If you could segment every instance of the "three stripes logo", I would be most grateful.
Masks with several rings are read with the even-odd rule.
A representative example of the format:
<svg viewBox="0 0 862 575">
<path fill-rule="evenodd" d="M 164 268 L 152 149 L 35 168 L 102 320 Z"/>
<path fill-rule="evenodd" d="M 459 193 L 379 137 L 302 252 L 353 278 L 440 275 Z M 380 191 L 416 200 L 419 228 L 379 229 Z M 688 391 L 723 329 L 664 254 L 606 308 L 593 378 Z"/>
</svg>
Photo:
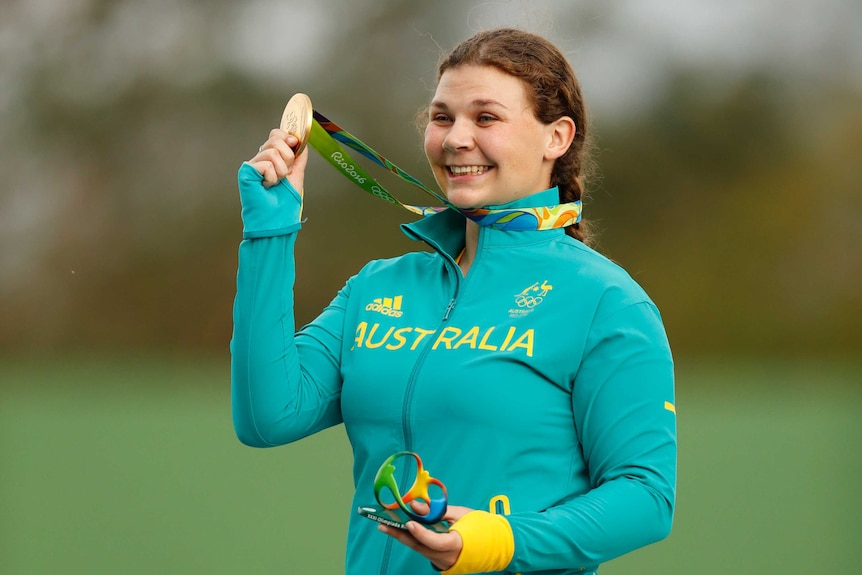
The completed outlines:
<svg viewBox="0 0 862 575">
<path fill-rule="evenodd" d="M 368 311 L 374 311 L 390 317 L 400 317 L 403 315 L 402 308 L 402 295 L 392 297 L 376 298 L 364 308 Z"/>
</svg>

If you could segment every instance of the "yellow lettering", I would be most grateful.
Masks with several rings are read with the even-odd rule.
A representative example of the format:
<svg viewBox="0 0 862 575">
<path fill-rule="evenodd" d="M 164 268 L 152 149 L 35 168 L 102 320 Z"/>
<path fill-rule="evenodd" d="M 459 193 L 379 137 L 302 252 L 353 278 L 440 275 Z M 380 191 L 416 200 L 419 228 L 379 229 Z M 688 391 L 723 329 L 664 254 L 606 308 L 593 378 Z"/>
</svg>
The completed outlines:
<svg viewBox="0 0 862 575">
<path fill-rule="evenodd" d="M 365 346 L 370 349 L 373 348 L 377 348 L 381 347 L 392 333 L 394 331 L 394 327 L 390 327 L 386 333 L 381 340 L 377 343 L 373 343 L 372 339 L 379 325 L 377 322 L 371 328 L 368 333 L 367 338 L 365 342 Z"/>
<path fill-rule="evenodd" d="M 496 351 L 498 349 L 496 346 L 488 345 L 487 342 L 488 339 L 494 330 L 494 327 L 490 327 L 485 333 L 482 338 L 481 342 L 479 344 L 479 349 L 492 351 Z"/>
<path fill-rule="evenodd" d="M 535 342 L 535 329 L 528 329 L 520 335 L 516 326 L 509 327 L 505 337 L 499 347 L 491 343 L 495 327 L 482 328 L 478 326 L 474 326 L 465 331 L 458 327 L 447 326 L 439 332 L 432 345 L 433 350 L 443 347 L 448 350 L 457 349 L 463 346 L 488 351 L 514 351 L 522 348 L 528 357 L 533 357 Z M 399 350 L 410 344 L 410 350 L 416 350 L 426 337 L 438 332 L 413 326 L 396 329 L 393 325 L 384 332 L 380 323 L 369 324 L 363 321 L 356 326 L 354 341 L 351 351 L 362 347 L 373 349 L 384 347 L 388 350 Z M 412 343 L 408 341 L 411 333 L 415 334 Z"/>
<path fill-rule="evenodd" d="M 416 333 L 419 334 L 410 349 L 415 350 L 424 337 L 428 335 L 433 334 L 436 330 L 426 330 L 418 327 L 414 329 Z"/>
<path fill-rule="evenodd" d="M 446 346 L 446 349 L 452 349 L 451 344 L 453 340 L 461 334 L 461 330 L 457 328 L 453 327 L 445 327 L 440 333 L 432 348 L 436 350 L 439 344 L 443 342 Z M 447 332 L 451 332 L 450 331 L 454 334 L 450 337 L 446 337 Z"/>
<path fill-rule="evenodd" d="M 413 328 L 408 327 L 406 328 L 401 328 L 397 330 L 393 333 L 393 337 L 399 342 L 394 344 L 392 343 L 386 345 L 386 349 L 393 350 L 399 349 L 404 346 L 406 342 L 406 338 L 401 333 L 407 333 L 413 331 Z"/>
<path fill-rule="evenodd" d="M 454 346 L 455 349 L 462 345 L 468 345 L 472 349 L 476 349 L 476 345 L 479 332 L 479 327 L 474 325 Z"/>
<path fill-rule="evenodd" d="M 362 347 L 363 342 L 365 335 L 367 327 L 367 322 L 361 322 L 357 325 L 354 345 L 351 349 L 351 351 L 358 347 Z"/>
<path fill-rule="evenodd" d="M 510 327 L 507 335 L 500 347 L 500 351 L 505 351 L 507 346 L 512 339 L 516 331 L 516 327 Z"/>
<path fill-rule="evenodd" d="M 529 329 L 524 333 L 505 351 L 511 351 L 519 347 L 525 349 L 528 357 L 533 357 L 534 329 Z M 502 346 L 500 350 L 503 350 Z"/>
</svg>

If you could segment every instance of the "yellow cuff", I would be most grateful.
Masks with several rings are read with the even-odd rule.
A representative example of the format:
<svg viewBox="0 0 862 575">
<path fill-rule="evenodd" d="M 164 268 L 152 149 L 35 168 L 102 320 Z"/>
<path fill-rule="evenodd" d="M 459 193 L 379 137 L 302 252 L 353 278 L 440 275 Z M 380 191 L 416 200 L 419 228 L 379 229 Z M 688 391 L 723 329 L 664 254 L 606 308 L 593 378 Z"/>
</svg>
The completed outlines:
<svg viewBox="0 0 862 575">
<path fill-rule="evenodd" d="M 494 515 L 484 511 L 472 511 L 461 518 L 450 527 L 450 531 L 456 531 L 461 535 L 463 547 L 457 560 L 448 570 L 443 571 L 441 575 L 460 575 L 502 571 L 509 565 L 514 554 L 514 536 L 508 520 L 503 515 Z"/>
</svg>

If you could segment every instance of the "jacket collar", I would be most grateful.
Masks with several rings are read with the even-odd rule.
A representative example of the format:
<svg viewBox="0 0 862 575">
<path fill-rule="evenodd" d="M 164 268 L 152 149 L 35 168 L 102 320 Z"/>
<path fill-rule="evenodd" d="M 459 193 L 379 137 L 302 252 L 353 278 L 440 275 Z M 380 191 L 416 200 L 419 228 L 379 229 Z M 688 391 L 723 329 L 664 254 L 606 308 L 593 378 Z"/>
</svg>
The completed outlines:
<svg viewBox="0 0 862 575">
<path fill-rule="evenodd" d="M 402 231 L 411 239 L 424 241 L 440 252 L 456 257 L 464 247 L 464 239 L 466 219 L 461 213 L 453 209 L 448 209 L 414 222 L 401 225 Z M 483 226 L 480 230 L 480 249 L 495 246 L 515 245 L 548 241 L 565 233 L 564 229 L 558 229 L 535 231 L 505 231 Z M 506 204 L 487 206 L 493 208 L 539 207 L 559 204 L 559 192 L 556 186 Z"/>
</svg>

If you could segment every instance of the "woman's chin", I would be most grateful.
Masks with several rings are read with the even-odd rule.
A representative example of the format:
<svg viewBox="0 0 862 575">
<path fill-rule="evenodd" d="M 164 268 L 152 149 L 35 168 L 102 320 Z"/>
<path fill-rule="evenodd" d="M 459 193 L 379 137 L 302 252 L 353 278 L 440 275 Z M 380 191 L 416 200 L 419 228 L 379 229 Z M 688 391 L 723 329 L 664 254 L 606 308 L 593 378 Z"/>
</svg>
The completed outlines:
<svg viewBox="0 0 862 575">
<path fill-rule="evenodd" d="M 486 204 L 481 200 L 472 195 L 454 193 L 454 194 L 448 196 L 447 198 L 450 203 L 457 208 L 467 210 L 483 207 Z"/>
</svg>

